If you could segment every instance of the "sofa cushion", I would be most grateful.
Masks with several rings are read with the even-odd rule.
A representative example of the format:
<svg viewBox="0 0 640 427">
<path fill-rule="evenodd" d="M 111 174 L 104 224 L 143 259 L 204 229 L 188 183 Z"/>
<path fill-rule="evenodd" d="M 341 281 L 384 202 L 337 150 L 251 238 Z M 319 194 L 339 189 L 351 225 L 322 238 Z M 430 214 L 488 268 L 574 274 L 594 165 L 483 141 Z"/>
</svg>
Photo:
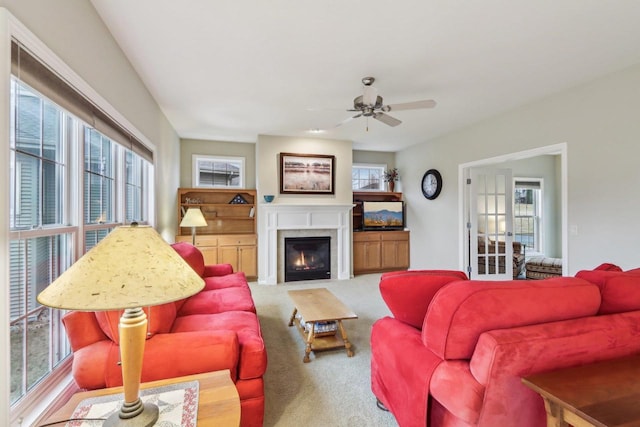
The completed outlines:
<svg viewBox="0 0 640 427">
<path fill-rule="evenodd" d="M 234 287 L 232 288 L 227 288 L 204 291 L 202 291 L 184 301 L 178 311 L 178 316 L 184 316 L 196 314 L 210 314 L 219 313 L 227 311 L 245 311 L 256 312 L 255 306 L 249 288 Z"/>
<path fill-rule="evenodd" d="M 600 307 L 600 293 L 597 286 L 582 279 L 562 277 L 536 281 L 472 281 L 456 282 L 446 285 L 437 292 L 426 314 L 423 326 L 422 337 L 424 344 L 442 359 L 467 359 L 471 357 L 479 336 L 486 331 L 595 315 Z"/>
<path fill-rule="evenodd" d="M 466 274 L 460 271 L 436 270 L 429 270 L 425 271 L 409 271 L 391 274 L 382 274 L 379 286 L 381 296 L 395 318 L 416 328 L 421 329 L 429 305 L 436 292 L 447 283 L 467 279 Z"/>
<path fill-rule="evenodd" d="M 200 250 L 191 244 L 186 242 L 178 242 L 171 245 L 174 250 L 189 264 L 200 277 L 203 277 L 205 271 L 205 267 L 204 258 Z"/>
<path fill-rule="evenodd" d="M 635 269 L 622 272 L 621 269 L 609 268 L 605 269 L 600 268 L 593 270 L 583 270 L 578 272 L 575 276 L 596 284 L 600 289 L 602 299 L 601 306 L 599 310 L 599 314 L 608 314 L 640 309 L 640 269 Z"/>
<path fill-rule="evenodd" d="M 267 358 L 257 314 L 244 311 L 230 311 L 216 314 L 196 314 L 187 316 L 177 317 L 171 332 L 179 332 L 209 330 L 225 330 L 232 331 L 237 334 L 240 347 L 240 352 L 238 374 L 239 379 L 259 378 L 266 372 Z"/>
<path fill-rule="evenodd" d="M 221 289 L 234 287 L 238 287 L 245 288 L 249 289 L 248 283 L 244 272 L 236 272 L 221 276 L 204 277 L 205 284 L 204 291 L 210 290 Z"/>
<path fill-rule="evenodd" d="M 176 305 L 172 302 L 170 303 L 147 307 L 143 307 L 143 311 L 146 313 L 148 325 L 147 328 L 147 340 L 157 333 L 166 333 L 170 331 L 176 316 Z M 101 311 L 95 312 L 95 316 L 103 332 L 113 341 L 119 345 L 119 329 L 118 329 L 120 318 L 124 310 L 112 310 L 110 311 Z"/>
<path fill-rule="evenodd" d="M 613 277 L 608 280 L 601 289 L 602 302 L 600 307 L 599 314 L 608 314 L 617 313 L 635 310 L 640 310 L 640 275 L 631 275 L 627 274 L 622 276 Z"/>
</svg>

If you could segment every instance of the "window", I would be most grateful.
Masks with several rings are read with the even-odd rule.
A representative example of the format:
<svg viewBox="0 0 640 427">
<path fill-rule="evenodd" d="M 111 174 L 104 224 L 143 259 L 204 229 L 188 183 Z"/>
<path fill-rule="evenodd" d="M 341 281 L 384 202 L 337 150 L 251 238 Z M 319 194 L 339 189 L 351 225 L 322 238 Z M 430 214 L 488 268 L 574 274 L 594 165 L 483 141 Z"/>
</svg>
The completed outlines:
<svg viewBox="0 0 640 427">
<path fill-rule="evenodd" d="M 10 239 L 9 243 L 10 307 L 9 327 L 10 331 L 11 396 L 12 414 L 18 406 L 27 406 L 31 392 L 52 386 L 52 375 L 62 368 L 71 352 L 61 320 L 65 312 L 40 305 L 36 299 L 38 294 L 72 264 L 82 253 L 94 246 L 116 226 L 133 221 L 148 222 L 153 195 L 151 186 L 153 169 L 151 162 L 134 150 L 130 139 L 117 139 L 91 126 L 24 82 L 11 77 L 10 156 Z M 83 188 L 82 195 L 76 194 L 79 188 Z"/>
<path fill-rule="evenodd" d="M 70 117 L 64 111 L 41 97 L 29 88 L 13 80 L 11 84 L 12 111 L 10 148 L 11 153 L 10 220 L 11 239 L 10 244 L 10 290 L 11 402 L 18 400 L 70 354 L 70 349 L 60 325 L 60 313 L 42 306 L 36 300 L 36 295 L 72 263 L 74 231 L 68 227 L 67 197 L 70 184 L 67 174 L 70 150 L 65 143 L 69 131 L 68 126 Z"/>
<path fill-rule="evenodd" d="M 514 240 L 526 245 L 526 250 L 527 254 L 538 253 L 542 253 L 542 218 L 541 214 L 542 186 L 542 180 L 526 178 L 527 179 L 516 178 L 514 188 Z"/>
<path fill-rule="evenodd" d="M 241 157 L 234 157 L 193 155 L 193 187 L 226 188 L 244 188 L 245 163 L 245 159 Z"/>
<path fill-rule="evenodd" d="M 352 169 L 352 191 L 384 191 L 384 172 L 386 169 L 386 165 L 378 164 L 353 164 Z"/>
</svg>

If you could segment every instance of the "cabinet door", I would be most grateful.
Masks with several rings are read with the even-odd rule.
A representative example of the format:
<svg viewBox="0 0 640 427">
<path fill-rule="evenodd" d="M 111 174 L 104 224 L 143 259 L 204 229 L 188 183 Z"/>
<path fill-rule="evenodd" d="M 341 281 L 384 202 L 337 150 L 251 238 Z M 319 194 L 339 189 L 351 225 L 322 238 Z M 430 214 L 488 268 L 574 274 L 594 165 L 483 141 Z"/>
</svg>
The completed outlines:
<svg viewBox="0 0 640 427">
<path fill-rule="evenodd" d="M 408 268 L 409 264 L 409 246 L 408 241 L 384 241 L 382 244 L 382 269 L 396 269 Z"/>
<path fill-rule="evenodd" d="M 246 276 L 252 278 L 257 276 L 257 246 L 238 246 L 238 260 L 239 264 L 238 271 L 244 272 Z"/>
<path fill-rule="evenodd" d="M 359 272 L 370 271 L 378 269 L 381 267 L 381 255 L 380 251 L 381 245 L 379 241 L 362 241 L 358 242 L 354 242 L 354 254 L 353 259 L 354 267 L 354 273 Z"/>
<path fill-rule="evenodd" d="M 221 246 L 218 250 L 218 262 L 222 264 L 231 264 L 234 272 L 240 271 L 239 269 L 239 265 L 238 246 Z"/>
<path fill-rule="evenodd" d="M 199 247 L 200 250 L 203 256 L 205 265 L 213 265 L 218 264 L 218 249 L 215 247 Z"/>
</svg>

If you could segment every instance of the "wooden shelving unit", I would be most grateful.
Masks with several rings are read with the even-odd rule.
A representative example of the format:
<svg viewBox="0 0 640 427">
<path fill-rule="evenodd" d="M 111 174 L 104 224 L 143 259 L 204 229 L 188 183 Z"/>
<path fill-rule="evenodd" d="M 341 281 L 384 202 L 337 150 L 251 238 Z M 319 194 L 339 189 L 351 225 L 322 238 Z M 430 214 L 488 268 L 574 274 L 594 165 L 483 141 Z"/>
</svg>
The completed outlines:
<svg viewBox="0 0 640 427">
<path fill-rule="evenodd" d="M 257 245 L 256 222 L 256 191 L 252 189 L 221 189 L 179 188 L 177 202 L 179 224 L 187 209 L 191 207 L 200 207 L 208 226 L 196 228 L 196 245 L 203 253 L 206 264 L 229 263 L 234 267 L 234 271 L 243 271 L 247 277 L 253 279 L 257 277 Z M 176 241 L 192 242 L 191 227 L 178 227 Z M 244 201 L 236 204 L 235 201 Z"/>
<path fill-rule="evenodd" d="M 362 231 L 362 224 L 363 219 L 362 208 L 362 201 L 402 201 L 402 193 L 396 192 L 353 192 L 353 199 L 354 204 L 353 213 L 353 266 L 354 274 L 359 274 L 407 269 L 410 265 L 409 244 L 410 235 L 408 230 L 382 231 Z"/>
</svg>

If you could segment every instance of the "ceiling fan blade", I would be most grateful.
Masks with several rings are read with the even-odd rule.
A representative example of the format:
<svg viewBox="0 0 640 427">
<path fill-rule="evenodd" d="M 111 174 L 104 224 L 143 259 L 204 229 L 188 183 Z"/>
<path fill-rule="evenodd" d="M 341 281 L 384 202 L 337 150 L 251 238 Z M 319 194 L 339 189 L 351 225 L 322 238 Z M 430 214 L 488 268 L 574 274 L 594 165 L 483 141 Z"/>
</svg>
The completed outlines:
<svg viewBox="0 0 640 427">
<path fill-rule="evenodd" d="M 350 117 L 337 124 L 334 128 L 340 127 L 341 126 L 353 120 L 362 116 L 362 113 L 361 113 L 351 117 Z"/>
<path fill-rule="evenodd" d="M 381 112 L 378 112 L 373 115 L 374 118 L 390 126 L 394 127 L 402 123 L 401 121 L 393 117 L 388 115 Z"/>
<path fill-rule="evenodd" d="M 383 110 L 387 112 L 390 111 L 395 111 L 415 109 L 419 109 L 432 108 L 436 106 L 436 102 L 433 100 L 423 100 L 421 101 L 417 101 L 405 103 L 395 104 L 384 106 Z"/>
</svg>

